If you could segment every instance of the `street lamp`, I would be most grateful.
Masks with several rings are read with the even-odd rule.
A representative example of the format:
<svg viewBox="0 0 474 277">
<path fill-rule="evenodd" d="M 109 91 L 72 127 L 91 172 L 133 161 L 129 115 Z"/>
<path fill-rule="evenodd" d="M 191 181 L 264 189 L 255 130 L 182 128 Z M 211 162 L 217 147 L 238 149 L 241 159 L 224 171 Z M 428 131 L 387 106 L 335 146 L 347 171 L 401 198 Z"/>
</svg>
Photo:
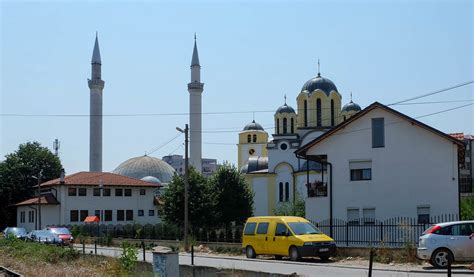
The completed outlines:
<svg viewBox="0 0 474 277">
<path fill-rule="evenodd" d="M 185 128 L 184 130 L 176 126 L 176 130 L 182 133 L 184 133 L 185 137 L 185 176 L 184 181 L 185 185 L 184 196 L 184 235 L 185 251 L 188 251 L 189 247 L 188 246 L 188 226 L 189 222 L 188 215 L 188 201 L 189 203 L 188 196 L 189 192 L 188 171 L 188 138 L 189 129 L 188 124 L 185 124 Z"/>
</svg>

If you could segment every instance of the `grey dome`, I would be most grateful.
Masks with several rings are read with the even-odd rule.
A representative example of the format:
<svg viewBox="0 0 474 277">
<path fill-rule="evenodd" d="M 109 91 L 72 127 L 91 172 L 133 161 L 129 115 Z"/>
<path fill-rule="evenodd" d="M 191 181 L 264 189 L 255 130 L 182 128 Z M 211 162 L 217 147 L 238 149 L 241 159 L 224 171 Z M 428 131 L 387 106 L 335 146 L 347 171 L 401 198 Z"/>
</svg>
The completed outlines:
<svg viewBox="0 0 474 277">
<path fill-rule="evenodd" d="M 317 89 L 319 89 L 323 91 L 328 97 L 331 91 L 337 91 L 337 88 L 333 82 L 327 78 L 321 77 L 319 73 L 317 76 L 307 81 L 302 88 L 302 91 L 307 91 L 310 93 Z"/>
<path fill-rule="evenodd" d="M 284 105 L 279 107 L 276 112 L 276 114 L 283 113 L 295 113 L 295 110 L 290 106 L 289 106 L 285 103 Z"/>
<path fill-rule="evenodd" d="M 248 158 L 248 162 L 240 169 L 241 173 L 251 173 L 257 171 L 264 170 L 268 170 L 268 157 L 252 156 Z"/>
<path fill-rule="evenodd" d="M 250 130 L 259 130 L 264 131 L 264 129 L 260 124 L 255 122 L 255 120 L 253 120 L 253 121 L 245 126 L 243 130 L 245 131 Z"/>
<path fill-rule="evenodd" d="M 175 170 L 170 165 L 158 158 L 152 157 L 146 155 L 143 156 L 132 158 L 124 162 L 117 167 L 113 172 L 113 173 L 137 179 L 142 179 L 142 178 L 151 176 L 156 178 L 164 183 L 168 183 L 172 180 Z"/>
<path fill-rule="evenodd" d="M 362 110 L 360 106 L 359 105 L 351 101 L 348 104 L 344 105 L 341 111 L 341 112 L 345 112 L 354 111 L 358 112 Z"/>
<path fill-rule="evenodd" d="M 140 179 L 140 180 L 148 182 L 161 184 L 161 181 L 157 178 L 153 176 L 147 176 Z"/>
</svg>

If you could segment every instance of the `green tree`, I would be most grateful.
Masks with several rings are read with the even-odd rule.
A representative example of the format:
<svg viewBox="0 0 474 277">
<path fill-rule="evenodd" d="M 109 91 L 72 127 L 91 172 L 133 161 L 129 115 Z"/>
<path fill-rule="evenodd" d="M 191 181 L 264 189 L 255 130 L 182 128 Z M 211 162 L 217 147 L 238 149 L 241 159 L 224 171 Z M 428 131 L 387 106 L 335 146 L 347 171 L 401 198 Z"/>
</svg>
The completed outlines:
<svg viewBox="0 0 474 277">
<path fill-rule="evenodd" d="M 247 218 L 253 216 L 253 193 L 249 185 L 242 174 L 237 170 L 235 166 L 225 163 L 224 165 L 220 166 L 216 173 L 210 177 L 209 182 L 215 204 L 213 209 L 217 212 L 214 218 L 214 225 L 218 227 L 229 227 L 232 221 L 238 224 L 243 224 Z"/>
<path fill-rule="evenodd" d="M 203 175 L 191 168 L 189 172 L 189 220 L 193 231 L 201 227 L 207 227 L 212 221 L 214 210 L 213 202 L 207 181 Z M 184 176 L 182 176 L 175 174 L 172 180 L 162 196 L 164 202 L 160 212 L 163 216 L 166 222 L 176 224 L 183 228 L 184 224 Z"/>
<path fill-rule="evenodd" d="M 282 202 L 277 205 L 277 207 L 275 207 L 273 211 L 275 215 L 282 216 L 292 216 L 305 217 L 305 203 L 303 199 L 301 197 L 298 192 L 296 192 L 295 199 L 295 203 L 291 202 Z"/>
<path fill-rule="evenodd" d="M 470 196 L 461 200 L 461 214 L 462 220 L 474 220 L 474 196 Z"/>
<path fill-rule="evenodd" d="M 37 185 L 38 180 L 31 177 L 37 176 L 41 170 L 41 181 L 43 182 L 57 178 L 61 175 L 62 166 L 59 158 L 52 153 L 48 148 L 42 146 L 37 142 L 28 142 L 19 146 L 18 150 L 5 156 L 5 160 L 0 163 L 0 229 L 8 225 L 12 226 L 16 225 L 16 210 L 11 205 L 32 197 L 36 191 L 33 187 Z"/>
</svg>

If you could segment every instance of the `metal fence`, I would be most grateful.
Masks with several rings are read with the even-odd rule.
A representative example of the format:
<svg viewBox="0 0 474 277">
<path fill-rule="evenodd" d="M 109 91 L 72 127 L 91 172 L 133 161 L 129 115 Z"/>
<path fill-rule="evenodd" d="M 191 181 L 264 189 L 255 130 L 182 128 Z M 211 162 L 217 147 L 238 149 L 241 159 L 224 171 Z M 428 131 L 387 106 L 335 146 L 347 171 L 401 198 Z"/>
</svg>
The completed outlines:
<svg viewBox="0 0 474 277">
<path fill-rule="evenodd" d="M 379 220 L 363 218 L 348 221 L 340 219 L 333 219 L 332 224 L 329 219 L 317 222 L 313 222 L 322 232 L 329 235 L 332 227 L 332 236 L 338 246 L 343 247 L 392 247 L 397 248 L 409 245 L 414 246 L 418 243 L 419 238 L 426 229 L 433 224 L 442 222 L 455 221 L 459 218 L 457 214 L 446 214 L 430 217 L 430 223 L 420 223 L 417 218 L 401 217 L 397 217 L 384 220 Z"/>
</svg>

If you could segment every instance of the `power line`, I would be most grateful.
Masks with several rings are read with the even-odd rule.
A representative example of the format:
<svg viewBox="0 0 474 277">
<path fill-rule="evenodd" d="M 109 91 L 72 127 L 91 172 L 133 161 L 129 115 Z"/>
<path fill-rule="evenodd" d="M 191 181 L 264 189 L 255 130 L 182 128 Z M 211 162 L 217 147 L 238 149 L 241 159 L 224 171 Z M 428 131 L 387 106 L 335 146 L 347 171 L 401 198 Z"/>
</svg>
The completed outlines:
<svg viewBox="0 0 474 277">
<path fill-rule="evenodd" d="M 452 103 L 469 102 L 474 102 L 474 100 L 472 99 L 468 100 L 468 99 L 466 100 L 455 100 L 439 101 L 435 101 L 417 102 L 405 103 L 395 104 L 392 105 L 411 105 L 428 104 L 433 104 L 448 103 Z"/>
<path fill-rule="evenodd" d="M 166 142 L 156 147 L 152 148 L 152 150 L 148 151 L 147 150 L 147 154 L 151 154 L 162 148 L 170 143 L 176 139 L 181 135 L 183 134 L 181 133 L 179 133 Z"/>
</svg>

